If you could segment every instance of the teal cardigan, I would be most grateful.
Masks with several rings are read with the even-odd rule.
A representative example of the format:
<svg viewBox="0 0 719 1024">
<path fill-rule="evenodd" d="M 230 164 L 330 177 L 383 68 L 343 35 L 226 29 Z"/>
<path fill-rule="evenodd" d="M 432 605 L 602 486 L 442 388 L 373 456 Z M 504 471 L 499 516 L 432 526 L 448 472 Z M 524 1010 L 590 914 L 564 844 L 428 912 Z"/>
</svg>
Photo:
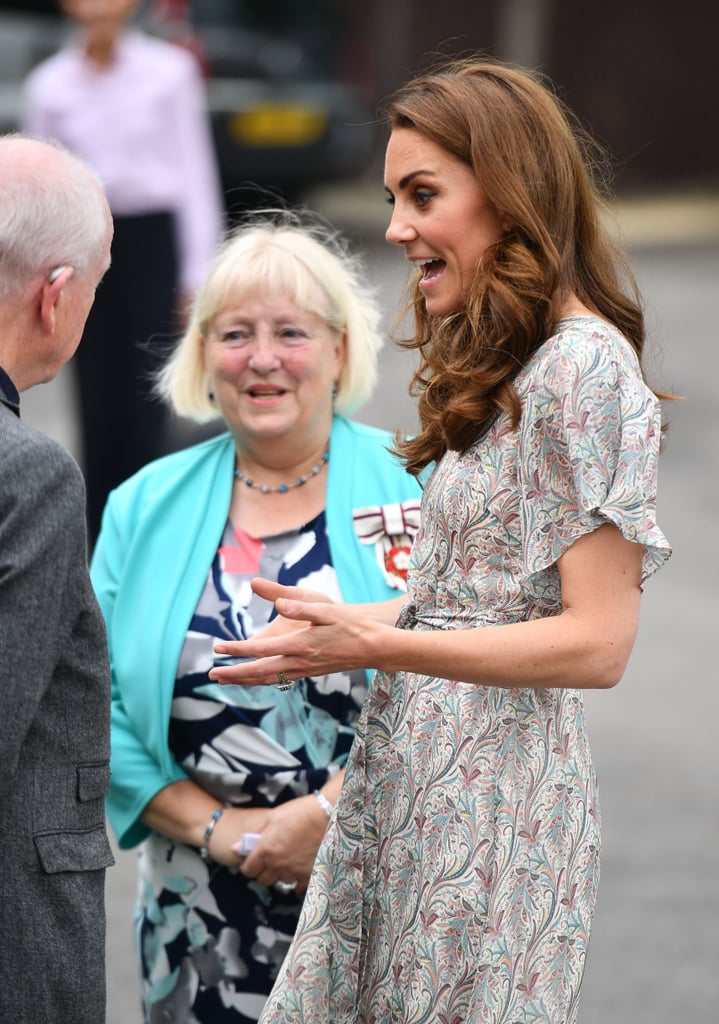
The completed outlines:
<svg viewBox="0 0 719 1024">
<path fill-rule="evenodd" d="M 151 463 L 115 490 L 108 499 L 91 566 L 92 581 L 107 625 L 112 673 L 112 771 L 108 807 L 110 821 L 121 849 L 135 846 L 150 833 L 138 819 L 148 803 L 164 786 L 187 777 L 167 747 L 170 709 L 179 658 L 187 630 L 226 525 L 232 490 L 235 450 L 231 436 L 226 433 Z M 419 498 L 420 486 L 387 451 L 391 436 L 382 431 L 335 416 L 330 437 L 326 515 L 331 556 L 345 602 L 382 601 L 399 595 L 382 577 L 373 546 L 360 543 L 353 528 L 352 509 Z"/>
</svg>

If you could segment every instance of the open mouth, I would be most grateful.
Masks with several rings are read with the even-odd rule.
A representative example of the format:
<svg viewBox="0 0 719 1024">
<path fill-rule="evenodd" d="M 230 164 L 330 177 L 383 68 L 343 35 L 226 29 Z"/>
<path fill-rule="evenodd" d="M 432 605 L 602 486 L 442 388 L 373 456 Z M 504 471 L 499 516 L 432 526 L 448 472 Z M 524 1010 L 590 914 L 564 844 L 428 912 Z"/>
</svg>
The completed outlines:
<svg viewBox="0 0 719 1024">
<path fill-rule="evenodd" d="M 421 263 L 420 266 L 421 274 L 420 285 L 430 284 L 440 277 L 446 265 L 445 260 L 438 259 L 430 259 Z"/>
<path fill-rule="evenodd" d="M 245 392 L 250 398 L 257 399 L 264 399 L 280 397 L 286 393 L 285 390 L 286 389 L 262 386 L 248 387 Z"/>
</svg>

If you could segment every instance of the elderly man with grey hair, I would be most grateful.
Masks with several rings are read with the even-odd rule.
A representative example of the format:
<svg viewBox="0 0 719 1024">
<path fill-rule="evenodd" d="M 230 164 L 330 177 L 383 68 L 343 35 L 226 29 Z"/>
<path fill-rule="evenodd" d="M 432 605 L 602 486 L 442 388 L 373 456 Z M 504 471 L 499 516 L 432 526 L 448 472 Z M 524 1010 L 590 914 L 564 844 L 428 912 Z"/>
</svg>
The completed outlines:
<svg viewBox="0 0 719 1024">
<path fill-rule="evenodd" d="M 104 626 L 88 576 L 83 476 L 66 449 L 20 421 L 20 392 L 52 379 L 77 348 L 96 288 L 109 263 L 113 221 L 97 177 L 82 162 L 58 146 L 19 135 L 0 137 L 0 849 L 0 1020 L 20 1024 L 101 1024 L 105 1019 L 105 939 L 104 876 L 113 859 L 105 828 L 104 801 L 109 779 L 109 670 Z"/>
</svg>

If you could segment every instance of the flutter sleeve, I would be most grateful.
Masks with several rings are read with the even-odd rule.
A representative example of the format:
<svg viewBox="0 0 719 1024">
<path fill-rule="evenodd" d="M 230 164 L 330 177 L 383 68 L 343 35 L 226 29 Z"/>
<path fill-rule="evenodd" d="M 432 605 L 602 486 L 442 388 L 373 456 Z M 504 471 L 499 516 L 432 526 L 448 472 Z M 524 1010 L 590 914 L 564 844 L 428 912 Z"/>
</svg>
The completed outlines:
<svg viewBox="0 0 719 1024">
<path fill-rule="evenodd" d="M 519 436 L 518 467 L 524 570 L 541 592 L 541 574 L 552 566 L 575 540 L 605 524 L 613 523 L 627 540 L 643 545 L 642 583 L 672 554 L 669 544 L 656 523 L 655 513 L 661 421 L 658 401 L 643 380 L 635 353 L 622 336 L 598 321 L 581 321 L 547 341 L 538 355 L 521 388 L 523 412 Z"/>
</svg>

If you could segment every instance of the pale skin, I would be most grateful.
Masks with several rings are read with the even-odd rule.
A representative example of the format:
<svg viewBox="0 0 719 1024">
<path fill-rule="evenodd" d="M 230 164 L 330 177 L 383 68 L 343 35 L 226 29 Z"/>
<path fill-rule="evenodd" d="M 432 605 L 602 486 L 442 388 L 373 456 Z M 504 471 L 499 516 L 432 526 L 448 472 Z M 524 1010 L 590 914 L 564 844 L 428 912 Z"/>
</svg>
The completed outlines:
<svg viewBox="0 0 719 1024">
<path fill-rule="evenodd" d="M 295 479 L 316 464 L 326 447 L 332 421 L 332 392 L 345 360 L 346 342 L 344 332 L 335 332 L 318 316 L 299 309 L 285 296 L 269 299 L 254 294 L 217 310 L 201 343 L 208 385 L 234 438 L 238 464 L 247 475 L 270 486 Z M 313 794 L 269 808 L 225 808 L 206 845 L 212 859 L 269 887 L 278 882 L 295 883 L 298 891 L 304 890 L 328 822 L 327 814 Z M 235 480 L 229 512 L 232 523 L 256 537 L 273 535 L 308 522 L 325 507 L 326 472 L 285 494 L 264 494 Z M 197 848 L 204 845 L 204 833 L 219 802 L 190 779 L 171 783 L 155 795 L 141 815 L 143 823 L 157 832 Z M 233 849 L 246 831 L 262 835 L 256 847 L 245 859 Z M 322 787 L 322 794 L 334 805 L 344 776 L 342 770 Z"/>
<path fill-rule="evenodd" d="M 138 6 L 138 0 L 62 0 L 60 7 L 63 14 L 77 23 L 83 29 L 85 51 L 89 59 L 100 67 L 107 67 L 114 61 L 115 43 Z"/>
<path fill-rule="evenodd" d="M 219 682 L 252 685 L 276 683 L 280 671 L 289 679 L 358 667 L 423 674 L 474 685 L 508 687 L 601 689 L 614 686 L 622 677 L 634 643 L 639 614 L 642 547 L 624 539 L 617 527 L 607 524 L 575 541 L 557 561 L 562 591 L 562 613 L 551 617 L 485 628 L 441 631 L 402 630 L 393 626 L 403 598 L 376 606 L 331 604 L 320 594 L 279 586 L 260 579 L 253 582 L 255 593 L 274 603 L 283 623 L 249 641 L 217 644 L 216 653 L 254 660 L 211 670 L 210 678 Z M 386 156 L 385 185 L 394 209 L 386 239 L 402 247 L 411 262 L 424 268 L 420 288 L 430 314 L 443 315 L 458 308 L 487 246 L 497 241 L 507 226 L 501 213 L 489 205 L 470 168 L 415 131 L 406 128 L 393 130 Z M 568 295 L 561 309 L 562 316 L 592 314 L 574 295 Z"/>
</svg>

